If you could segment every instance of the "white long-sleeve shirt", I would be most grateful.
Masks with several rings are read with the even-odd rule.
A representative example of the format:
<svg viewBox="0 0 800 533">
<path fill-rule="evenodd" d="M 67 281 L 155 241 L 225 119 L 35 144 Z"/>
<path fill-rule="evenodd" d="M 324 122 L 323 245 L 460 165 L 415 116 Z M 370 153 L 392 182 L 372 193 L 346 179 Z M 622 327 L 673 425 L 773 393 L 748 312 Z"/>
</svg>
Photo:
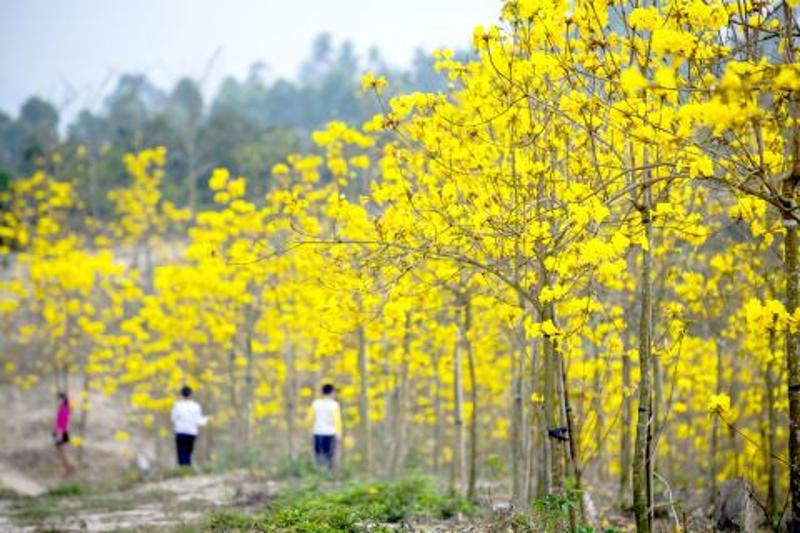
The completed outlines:
<svg viewBox="0 0 800 533">
<path fill-rule="evenodd" d="M 192 400 L 181 399 L 177 401 L 172 410 L 171 417 L 173 424 L 175 433 L 178 434 L 198 435 L 198 430 L 200 426 L 206 425 L 208 418 L 202 415 L 202 410 L 199 404 Z"/>
<path fill-rule="evenodd" d="M 310 416 L 313 416 L 313 434 L 323 436 L 341 435 L 341 416 L 339 403 L 335 400 L 331 398 L 320 398 L 315 400 L 312 404 Z"/>
</svg>

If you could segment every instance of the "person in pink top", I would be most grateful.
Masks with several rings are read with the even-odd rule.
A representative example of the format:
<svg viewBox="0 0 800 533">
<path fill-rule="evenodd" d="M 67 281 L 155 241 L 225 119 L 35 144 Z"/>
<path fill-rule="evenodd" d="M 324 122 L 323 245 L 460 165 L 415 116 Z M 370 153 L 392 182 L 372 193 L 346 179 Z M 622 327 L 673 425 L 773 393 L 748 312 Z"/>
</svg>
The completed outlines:
<svg viewBox="0 0 800 533">
<path fill-rule="evenodd" d="M 72 474 L 76 471 L 76 467 L 71 463 L 67 455 L 66 446 L 69 441 L 69 426 L 71 413 L 71 409 L 67 393 L 61 392 L 58 395 L 58 408 L 55 421 L 53 435 L 56 451 L 64 469 L 64 475 L 68 475 Z"/>
</svg>

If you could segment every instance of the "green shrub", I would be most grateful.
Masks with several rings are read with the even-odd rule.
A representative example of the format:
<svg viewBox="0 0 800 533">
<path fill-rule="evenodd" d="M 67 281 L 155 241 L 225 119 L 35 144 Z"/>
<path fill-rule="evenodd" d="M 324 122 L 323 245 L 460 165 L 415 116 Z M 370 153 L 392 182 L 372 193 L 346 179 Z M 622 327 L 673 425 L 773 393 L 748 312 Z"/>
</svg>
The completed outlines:
<svg viewBox="0 0 800 533">
<path fill-rule="evenodd" d="M 415 517 L 446 519 L 461 513 L 471 512 L 474 508 L 466 500 L 449 496 L 440 492 L 431 479 L 424 477 L 414 477 L 400 482 L 358 483 L 341 490 L 325 492 L 313 486 L 283 494 L 271 503 L 270 507 L 258 516 L 251 518 L 229 513 L 219 513 L 211 516 L 204 525 L 204 529 L 219 531 L 281 531 L 299 533 L 345 533 L 390 531 L 387 524 L 397 524 Z"/>
<path fill-rule="evenodd" d="M 551 532 L 572 531 L 576 533 L 594 533 L 598 530 L 588 524 L 576 524 L 573 529 L 572 523 L 579 515 L 580 508 L 583 492 L 574 488 L 569 484 L 563 493 L 555 493 L 533 503 L 533 516 L 528 518 L 518 517 L 518 528 L 512 530 L 516 532 L 536 531 Z M 614 529 L 605 529 L 603 533 L 612 533 Z"/>
<path fill-rule="evenodd" d="M 76 483 L 68 483 L 59 485 L 48 490 L 46 494 L 47 496 L 56 497 L 73 497 L 82 495 L 84 492 L 84 487 Z"/>
</svg>

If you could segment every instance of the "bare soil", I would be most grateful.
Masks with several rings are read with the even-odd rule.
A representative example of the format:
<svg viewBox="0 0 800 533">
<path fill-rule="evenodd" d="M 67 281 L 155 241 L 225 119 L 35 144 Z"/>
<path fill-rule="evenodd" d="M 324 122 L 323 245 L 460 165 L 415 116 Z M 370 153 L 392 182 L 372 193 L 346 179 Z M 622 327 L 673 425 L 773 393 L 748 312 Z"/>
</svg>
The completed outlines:
<svg viewBox="0 0 800 533">
<path fill-rule="evenodd" d="M 219 509 L 234 508 L 239 512 L 255 511 L 277 494 L 277 485 L 251 475 L 243 470 L 219 474 L 181 475 L 167 479 L 137 484 L 127 489 L 105 491 L 100 488 L 83 489 L 74 494 L 61 495 L 56 491 L 36 497 L 0 497 L 0 531 L 19 532 L 48 531 L 116 531 L 122 530 L 159 531 L 197 522 L 206 514 Z"/>
</svg>

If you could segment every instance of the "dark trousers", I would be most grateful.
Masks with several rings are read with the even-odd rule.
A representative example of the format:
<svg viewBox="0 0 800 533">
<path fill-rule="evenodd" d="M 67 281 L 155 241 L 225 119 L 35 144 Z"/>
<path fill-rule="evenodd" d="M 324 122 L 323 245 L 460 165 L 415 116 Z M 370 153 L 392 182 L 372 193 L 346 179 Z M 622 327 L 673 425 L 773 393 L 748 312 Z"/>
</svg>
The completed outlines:
<svg viewBox="0 0 800 533">
<path fill-rule="evenodd" d="M 196 436 L 182 433 L 178 433 L 175 435 L 178 465 L 183 466 L 191 466 L 191 457 L 193 450 Z"/>
<path fill-rule="evenodd" d="M 335 443 L 335 436 L 331 435 L 314 435 L 314 451 L 317 464 L 323 466 L 330 468 L 334 467 Z"/>
</svg>

